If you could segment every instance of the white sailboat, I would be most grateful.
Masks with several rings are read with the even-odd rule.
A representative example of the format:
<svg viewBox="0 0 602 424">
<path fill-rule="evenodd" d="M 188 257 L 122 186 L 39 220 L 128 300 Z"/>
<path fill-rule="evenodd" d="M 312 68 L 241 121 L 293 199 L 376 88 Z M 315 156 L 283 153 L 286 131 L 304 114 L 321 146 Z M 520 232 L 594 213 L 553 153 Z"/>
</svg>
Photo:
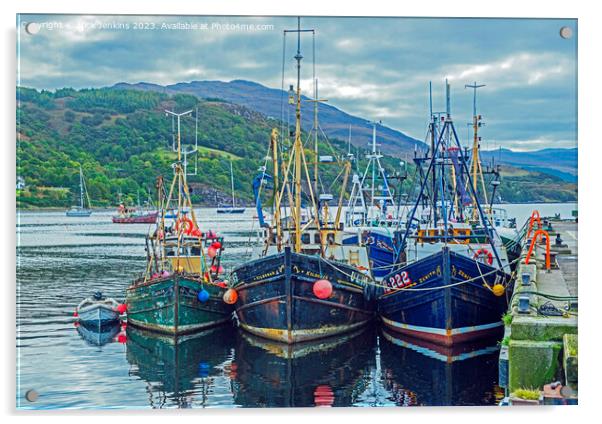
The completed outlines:
<svg viewBox="0 0 602 424">
<path fill-rule="evenodd" d="M 230 161 L 230 168 L 231 184 L 232 202 L 232 206 L 222 207 L 217 207 L 217 213 L 222 214 L 241 214 L 245 212 L 245 208 L 241 207 L 236 207 L 235 203 L 234 190 L 233 169 L 232 165 L 232 161 Z"/>
<path fill-rule="evenodd" d="M 92 213 L 91 207 L 91 203 L 88 195 L 81 165 L 80 166 L 80 204 L 77 206 L 73 206 L 68 210 L 66 212 L 66 216 L 71 217 L 89 217 Z M 84 194 L 87 201 L 88 207 L 87 209 L 84 205 Z"/>
</svg>

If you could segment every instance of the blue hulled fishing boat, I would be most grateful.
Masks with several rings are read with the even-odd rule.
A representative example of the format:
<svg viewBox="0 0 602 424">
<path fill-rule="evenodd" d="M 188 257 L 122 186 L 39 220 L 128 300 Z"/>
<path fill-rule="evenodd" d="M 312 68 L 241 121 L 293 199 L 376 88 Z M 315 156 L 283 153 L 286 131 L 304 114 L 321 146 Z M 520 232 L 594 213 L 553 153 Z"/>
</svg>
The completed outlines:
<svg viewBox="0 0 602 424">
<path fill-rule="evenodd" d="M 373 126 L 371 149 L 366 156 L 368 163 L 363 173 L 355 173 L 352 178 L 352 187 L 345 215 L 345 232 L 351 234 L 343 241 L 350 244 L 361 243 L 367 246 L 373 277 L 378 281 L 389 273 L 395 260 L 395 230 L 400 226 L 400 210 L 394 198 L 395 193 L 390 180 L 395 179 L 406 180 L 405 161 L 400 162 L 404 172 L 393 175 L 388 175 L 380 160 L 383 156 L 377 149 L 376 134 L 378 124 L 374 121 Z M 349 149 L 348 156 L 353 156 Z"/>
<path fill-rule="evenodd" d="M 501 319 L 511 295 L 510 265 L 502 242 L 480 205 L 479 192 L 474 189 L 467 163 L 469 157 L 462 153 L 449 109 L 449 85 L 447 85 L 447 111 L 444 117 L 431 113 L 430 133 L 432 141 L 430 151 L 423 156 L 414 158 L 418 168 L 425 168 L 418 195 L 400 240 L 397 252 L 396 267 L 383 280 L 385 286 L 378 299 L 379 314 L 384 324 L 392 330 L 445 345 L 474 340 L 501 331 L 503 324 Z M 476 216 L 466 213 L 470 206 L 478 212 Z"/>
</svg>

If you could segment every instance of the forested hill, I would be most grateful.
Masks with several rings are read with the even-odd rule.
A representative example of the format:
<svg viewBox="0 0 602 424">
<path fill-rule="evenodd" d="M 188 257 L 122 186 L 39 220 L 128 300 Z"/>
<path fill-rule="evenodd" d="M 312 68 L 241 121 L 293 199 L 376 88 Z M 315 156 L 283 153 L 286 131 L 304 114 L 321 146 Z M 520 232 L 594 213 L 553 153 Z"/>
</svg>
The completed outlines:
<svg viewBox="0 0 602 424">
<path fill-rule="evenodd" d="M 154 192 L 154 183 L 158 174 L 170 179 L 175 155 L 171 149 L 172 119 L 165 116 L 164 109 L 182 111 L 198 107 L 198 142 L 199 146 L 198 175 L 189 177 L 194 203 L 213 206 L 230 201 L 229 162 L 233 162 L 236 197 L 248 204 L 252 201 L 252 180 L 265 160 L 271 129 L 279 126 L 279 122 L 251 109 L 219 99 L 203 99 L 187 94 L 121 89 L 58 89 L 52 92 L 20 87 L 17 92 L 17 174 L 25 185 L 17 189 L 18 208 L 45 207 L 66 207 L 76 203 L 79 190 L 79 165 L 82 165 L 90 197 L 94 206 L 115 206 L 122 194 L 122 201 L 133 204 L 138 195 L 144 200 L 148 191 Z M 576 199 L 576 185 L 564 182 L 559 178 L 534 171 L 505 167 L 499 193 L 503 201 L 511 202 L 532 201 L 564 201 Z M 182 141 L 189 146 L 194 143 L 194 119 L 189 117 L 182 121 Z M 323 171 L 327 186 L 341 170 L 331 167 Z M 386 155 L 382 162 L 389 172 L 393 172 L 399 161 Z M 346 153 L 346 142 L 331 138 L 331 146 L 340 153 Z M 410 166 L 408 180 L 402 191 L 411 192 L 413 170 Z M 194 169 L 194 161 L 190 160 L 189 170 Z M 329 148 L 322 143 L 321 152 Z M 358 167 L 366 166 L 363 158 Z"/>
<path fill-rule="evenodd" d="M 219 98 L 235 104 L 244 106 L 268 116 L 287 121 L 286 117 L 294 121 L 294 105 L 286 104 L 284 112 L 281 108 L 283 99 L 286 103 L 288 93 L 278 89 L 270 88 L 252 81 L 240 80 L 226 81 L 201 81 L 183 82 L 165 86 L 143 82 L 135 84 L 121 83 L 115 84 L 112 88 L 121 89 L 136 89 L 146 91 L 154 91 L 164 93 L 183 93 L 195 95 L 202 98 Z M 351 144 L 363 148 L 371 143 L 372 136 L 372 124 L 368 119 L 352 115 L 328 103 L 321 103 L 319 107 L 320 127 L 329 138 L 336 138 L 346 141 L 351 130 Z M 423 150 L 427 147 L 422 141 L 417 140 L 398 130 L 390 128 L 385 125 L 379 125 L 379 142 L 383 153 L 401 157 L 407 154 L 412 154 L 415 149 Z M 302 127 L 309 132 L 313 126 L 313 102 L 305 101 L 302 104 Z M 304 96 L 303 100 L 310 100 Z"/>
<path fill-rule="evenodd" d="M 236 190 L 247 201 L 252 197 L 251 180 L 266 155 L 270 130 L 276 124 L 262 115 L 240 106 L 218 101 L 200 100 L 190 95 L 168 95 L 142 91 L 97 89 L 83 90 L 61 89 L 50 92 L 19 87 L 17 117 L 17 174 L 24 179 L 25 189 L 18 192 L 19 206 L 68 206 L 74 202 L 79 188 L 79 164 L 82 164 L 90 197 L 95 206 L 116 205 L 120 192 L 126 202 L 134 202 L 138 192 L 144 201 L 148 189 L 154 191 L 154 182 L 159 173 L 170 179 L 175 155 L 171 150 L 172 119 L 165 116 L 164 109 L 182 111 L 198 107 L 198 141 L 200 148 L 198 167 L 203 175 L 189 177 L 192 186 L 196 188 L 194 198 L 215 204 L 216 196 L 224 201 L 229 187 L 229 160 L 233 161 Z M 194 119 L 189 117 L 182 120 L 182 138 L 184 143 L 194 144 Z M 195 168 L 192 159 L 188 170 Z"/>
</svg>

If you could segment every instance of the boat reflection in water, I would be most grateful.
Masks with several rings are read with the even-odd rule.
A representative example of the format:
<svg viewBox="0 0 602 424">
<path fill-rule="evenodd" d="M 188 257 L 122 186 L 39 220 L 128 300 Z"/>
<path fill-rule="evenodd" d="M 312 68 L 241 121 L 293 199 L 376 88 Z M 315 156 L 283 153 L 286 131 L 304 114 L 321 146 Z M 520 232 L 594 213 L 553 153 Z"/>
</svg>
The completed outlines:
<svg viewBox="0 0 602 424">
<path fill-rule="evenodd" d="M 81 337 L 88 345 L 100 347 L 112 342 L 124 340 L 123 337 L 125 334 L 120 333 L 122 326 L 119 322 L 115 322 L 110 325 L 98 326 L 93 326 L 77 323 L 76 324 L 77 331 Z"/>
<path fill-rule="evenodd" d="M 300 407 L 323 406 L 350 406 L 368 383 L 370 370 L 375 364 L 374 348 L 376 333 L 368 328 L 344 335 L 291 345 L 262 338 L 240 331 L 238 335 L 235 357 L 236 370 L 233 385 L 235 403 L 244 407 Z"/>
<path fill-rule="evenodd" d="M 151 408 L 180 407 L 178 408 L 201 407 L 231 402 L 228 373 L 230 366 L 234 331 L 230 328 L 215 328 L 191 335 L 177 336 L 163 335 L 128 326 L 127 331 L 127 360 L 131 365 L 130 374 L 138 377 L 147 382 L 147 388 L 149 401 Z"/>
<path fill-rule="evenodd" d="M 397 405 L 402 406 L 418 405 L 422 406 L 495 405 L 503 396 L 503 390 L 497 386 L 498 373 L 497 360 L 499 348 L 497 341 L 491 339 L 469 344 L 460 344 L 449 347 L 429 343 L 422 340 L 400 335 L 382 328 L 380 342 L 381 362 L 383 383 L 386 389 L 391 392 Z"/>
</svg>

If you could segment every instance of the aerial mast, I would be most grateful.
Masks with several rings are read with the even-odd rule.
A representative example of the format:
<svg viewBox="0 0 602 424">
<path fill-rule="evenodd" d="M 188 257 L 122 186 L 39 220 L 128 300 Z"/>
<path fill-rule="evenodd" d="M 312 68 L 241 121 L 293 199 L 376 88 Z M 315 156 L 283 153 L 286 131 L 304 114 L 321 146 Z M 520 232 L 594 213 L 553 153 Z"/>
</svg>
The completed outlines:
<svg viewBox="0 0 602 424">
<path fill-rule="evenodd" d="M 177 152 L 177 162 L 174 168 L 178 182 L 178 212 L 182 207 L 182 190 L 179 188 L 186 185 L 185 176 L 182 167 L 182 161 L 181 138 L 181 117 L 191 114 L 194 111 L 190 110 L 181 113 L 177 113 L 169 110 L 164 110 L 166 114 L 176 117 L 177 121 L 177 131 L 176 142 L 174 146 L 173 145 L 173 150 Z"/>
<path fill-rule="evenodd" d="M 487 204 L 487 194 L 485 189 L 484 178 L 483 178 L 481 165 L 479 157 L 479 142 L 478 129 L 482 124 L 480 115 L 477 115 L 477 89 L 486 86 L 485 84 L 477 84 L 476 81 L 472 84 L 465 84 L 465 88 L 473 88 L 473 123 L 472 121 L 473 131 L 472 164 L 471 168 L 472 177 L 473 191 L 477 194 L 477 185 L 480 176 L 485 204 Z M 476 218 L 477 214 L 476 210 L 473 207 L 473 217 Z"/>
</svg>

